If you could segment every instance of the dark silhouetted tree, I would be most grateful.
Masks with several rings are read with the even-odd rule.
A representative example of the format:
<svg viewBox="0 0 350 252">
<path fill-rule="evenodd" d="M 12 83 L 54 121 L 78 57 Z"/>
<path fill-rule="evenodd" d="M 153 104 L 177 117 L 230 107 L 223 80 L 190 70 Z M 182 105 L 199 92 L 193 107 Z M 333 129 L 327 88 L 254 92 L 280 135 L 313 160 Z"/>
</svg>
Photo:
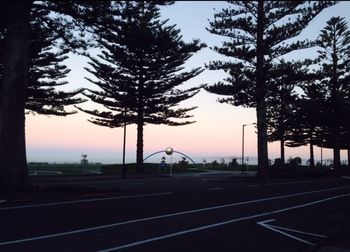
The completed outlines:
<svg viewBox="0 0 350 252">
<path fill-rule="evenodd" d="M 47 9 L 49 13 L 44 20 L 57 35 L 59 35 L 62 41 L 61 45 L 69 47 L 71 51 L 75 51 L 80 48 L 86 45 L 86 41 L 78 39 L 81 33 L 73 33 L 73 31 L 85 31 L 87 27 L 94 28 L 99 25 L 98 18 L 108 13 L 101 11 L 105 5 L 109 5 L 109 2 L 101 2 L 81 1 L 77 2 L 55 1 L 0 1 L 0 29 L 4 30 L 3 39 L 4 43 L 3 50 L 0 54 L 4 63 L 1 76 L 2 76 L 0 98 L 0 161 L 1 165 L 0 174 L 0 191 L 14 191 L 23 190 L 27 177 L 27 169 L 25 139 L 25 103 L 27 86 L 28 64 L 28 49 L 30 30 L 30 13 L 33 8 Z"/>
<path fill-rule="evenodd" d="M 307 26 L 309 22 L 325 8 L 335 3 L 329 1 L 235 1 L 229 1 L 234 7 L 224 9 L 215 15 L 208 32 L 226 37 L 230 40 L 223 42 L 221 47 L 214 46 L 213 50 L 230 58 L 232 61 L 212 61 L 207 67 L 211 70 L 223 70 L 228 73 L 229 77 L 207 88 L 208 92 L 231 97 L 218 100 L 238 106 L 255 107 L 257 111 L 258 147 L 258 174 L 264 177 L 268 165 L 267 130 L 266 112 L 267 108 L 266 100 L 271 80 L 269 75 L 273 64 L 286 54 L 292 51 L 309 47 L 314 44 L 304 41 L 287 42 L 286 41 L 297 36 Z"/>
<path fill-rule="evenodd" d="M 99 91 L 89 89 L 90 93 L 85 93 L 91 100 L 104 106 L 107 110 L 103 111 L 82 109 L 81 110 L 95 116 L 89 121 L 95 124 L 110 127 L 118 127 L 124 124 L 137 124 L 137 151 L 136 158 L 138 171 L 143 173 L 143 129 L 146 124 L 161 124 L 173 126 L 190 124 L 195 121 L 181 120 L 177 119 L 187 119 L 192 117 L 186 113 L 196 108 L 176 108 L 180 102 L 193 96 L 199 92 L 199 87 L 184 90 L 177 87 L 202 72 L 200 67 L 187 72 L 182 71 L 184 63 L 195 53 L 205 46 L 197 40 L 187 43 L 182 41 L 180 31 L 173 26 L 167 26 L 165 21 L 159 21 L 160 14 L 157 2 L 135 1 L 129 1 L 122 4 L 121 19 L 116 21 L 114 26 L 111 26 L 109 31 L 104 30 L 97 42 L 104 47 L 98 57 L 89 57 L 91 68 L 87 70 L 95 76 L 97 80 L 87 79 L 99 87 Z"/>
<path fill-rule="evenodd" d="M 270 70 L 270 77 L 269 94 L 267 97 L 267 113 L 268 137 L 269 141 L 280 141 L 280 158 L 282 163 L 285 164 L 285 144 L 287 140 L 289 140 L 292 129 L 293 123 L 292 119 L 295 114 L 297 97 L 296 86 L 299 82 L 305 78 L 308 62 L 307 61 L 299 62 L 286 62 L 282 59 L 279 63 L 274 65 Z"/>
<path fill-rule="evenodd" d="M 73 98 L 83 90 L 79 90 L 71 92 L 61 91 L 56 91 L 55 87 L 67 84 L 67 81 L 60 81 L 71 71 L 61 62 L 68 58 L 67 53 L 67 49 L 62 49 L 54 48 L 55 41 L 59 38 L 55 32 L 47 27 L 43 21 L 48 12 L 44 10 L 32 9 L 29 39 L 28 62 L 28 85 L 26 91 L 26 98 L 25 109 L 29 112 L 48 115 L 53 115 L 64 116 L 76 113 L 76 111 L 66 111 L 64 106 L 73 105 L 85 101 L 79 98 Z M 0 50 L 3 49 L 3 37 L 4 30 L 2 30 L 0 37 Z M 0 69 L 2 69 L 3 62 L 0 57 Z M 0 82 L 2 76 L 0 71 Z"/>
<path fill-rule="evenodd" d="M 350 88 L 350 32 L 344 18 L 336 17 L 332 17 L 327 23 L 326 27 L 322 29 L 318 43 L 319 48 L 319 58 L 321 62 L 321 67 L 318 73 L 320 77 L 319 85 L 326 90 L 324 111 L 326 119 L 324 121 L 328 130 L 329 128 L 331 138 L 327 139 L 327 145 L 333 148 L 334 169 L 339 169 L 341 164 L 340 159 L 340 150 L 342 147 L 342 142 L 341 140 L 342 132 L 346 132 L 349 119 L 348 114 L 350 106 L 349 96 Z"/>
</svg>

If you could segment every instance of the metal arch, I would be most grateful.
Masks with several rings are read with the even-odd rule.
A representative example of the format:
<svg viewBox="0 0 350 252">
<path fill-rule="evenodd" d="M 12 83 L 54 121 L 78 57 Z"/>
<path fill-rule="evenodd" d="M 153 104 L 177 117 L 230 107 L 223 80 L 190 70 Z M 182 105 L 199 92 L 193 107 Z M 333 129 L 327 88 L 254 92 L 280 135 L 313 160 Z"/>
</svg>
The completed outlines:
<svg viewBox="0 0 350 252">
<path fill-rule="evenodd" d="M 173 150 L 174 153 L 177 153 L 186 157 L 196 166 L 198 165 L 192 160 L 194 159 L 192 159 L 187 155 L 181 152 Z M 161 150 L 163 151 L 158 151 L 151 154 L 142 160 L 144 161 L 146 160 L 152 156 L 163 152 L 165 153 L 165 150 Z"/>
<path fill-rule="evenodd" d="M 162 151 L 158 151 L 151 154 L 142 160 L 144 161 L 151 157 L 152 156 L 166 151 L 163 150 Z"/>
</svg>

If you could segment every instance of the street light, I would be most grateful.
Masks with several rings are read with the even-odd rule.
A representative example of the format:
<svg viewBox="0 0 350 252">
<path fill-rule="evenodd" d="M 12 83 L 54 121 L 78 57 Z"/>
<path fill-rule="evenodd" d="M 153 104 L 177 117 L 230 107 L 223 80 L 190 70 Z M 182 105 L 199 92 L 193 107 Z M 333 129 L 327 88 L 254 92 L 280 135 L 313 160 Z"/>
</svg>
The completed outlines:
<svg viewBox="0 0 350 252">
<path fill-rule="evenodd" d="M 242 163 L 241 165 L 242 173 L 244 172 L 244 165 L 243 167 L 244 163 L 244 127 L 250 125 L 256 125 L 256 123 L 253 123 L 249 124 L 243 124 L 242 127 L 242 160 L 241 164 Z"/>
<path fill-rule="evenodd" d="M 170 176 L 172 176 L 172 155 L 174 151 L 173 148 L 169 147 L 168 146 L 165 150 L 165 152 L 168 156 L 169 154 L 171 158 L 170 171 Z"/>
</svg>

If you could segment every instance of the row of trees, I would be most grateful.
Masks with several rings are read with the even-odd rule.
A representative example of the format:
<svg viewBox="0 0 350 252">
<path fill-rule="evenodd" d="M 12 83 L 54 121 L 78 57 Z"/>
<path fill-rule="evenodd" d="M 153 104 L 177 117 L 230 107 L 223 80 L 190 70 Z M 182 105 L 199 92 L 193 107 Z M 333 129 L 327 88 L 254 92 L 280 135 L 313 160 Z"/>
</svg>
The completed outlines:
<svg viewBox="0 0 350 252">
<path fill-rule="evenodd" d="M 228 73 L 229 77 L 213 85 L 206 87 L 208 91 L 216 94 L 229 96 L 218 101 L 238 106 L 253 107 L 257 108 L 258 150 L 258 168 L 261 175 L 265 174 L 264 169 L 268 168 L 267 141 L 281 141 L 281 161 L 285 163 L 284 150 L 285 145 L 293 147 L 310 144 L 310 165 L 314 166 L 313 145 L 334 149 L 334 165 L 335 169 L 340 169 L 340 149 L 349 149 L 350 79 L 350 56 L 349 29 L 344 19 L 340 17 L 334 17 L 330 19 L 317 40 L 313 41 L 306 40 L 300 41 L 295 39 L 308 24 L 315 17 L 324 9 L 336 3 L 335 1 L 317 1 L 312 2 L 298 1 L 232 1 L 233 8 L 227 8 L 216 14 L 208 29 L 212 33 L 230 38 L 213 50 L 228 57 L 229 61 L 215 61 L 208 64 L 208 68 L 212 70 L 223 70 Z M 286 55 L 297 50 L 305 49 L 318 46 L 318 57 L 313 59 L 299 59 L 295 61 L 285 61 Z"/>
<path fill-rule="evenodd" d="M 1 165 L 0 176 L 1 191 L 11 191 L 23 189 L 27 176 L 24 129 L 24 111 L 45 114 L 66 116 L 76 111 L 65 111 L 65 106 L 81 103 L 83 99 L 75 98 L 76 94 L 82 93 L 93 101 L 104 106 L 105 111 L 87 110 L 77 106 L 77 108 L 94 116 L 90 121 L 101 126 L 114 127 L 133 123 L 137 124 L 137 156 L 138 170 L 143 172 L 143 127 L 147 124 L 186 125 L 195 121 L 186 120 L 192 116 L 187 113 L 197 107 L 177 108 L 180 102 L 197 94 L 202 85 L 184 90 L 177 87 L 201 73 L 204 69 L 196 68 L 189 71 L 183 71 L 183 64 L 195 53 L 207 45 L 197 40 L 187 43 L 183 42 L 179 30 L 172 26 L 166 25 L 167 21 L 160 21 L 159 6 L 173 4 L 171 1 L 152 2 L 140 1 L 125 1 L 99 2 L 81 1 L 73 3 L 52 1 L 36 2 L 26 2 L 2 2 L 0 38 L 2 56 L 0 60 L 1 71 L 0 114 L 0 161 Z M 68 52 L 81 53 L 89 58 L 91 68 L 85 69 L 95 76 L 95 79 L 87 79 L 98 86 L 100 91 L 90 89 L 68 92 L 56 91 L 55 87 L 67 83 L 60 81 L 70 70 L 62 63 Z M 99 47 L 101 52 L 96 58 L 83 52 L 90 47 Z"/>
<path fill-rule="evenodd" d="M 349 134 L 350 126 L 348 117 L 350 112 L 350 31 L 347 24 L 343 18 L 337 17 L 332 17 L 327 23 L 326 27 L 322 29 L 319 39 L 316 44 L 319 47 L 317 60 L 315 60 L 318 64 L 311 67 L 300 66 L 296 69 L 289 71 L 294 73 L 298 70 L 300 78 L 292 78 L 286 79 L 283 88 L 289 87 L 290 91 L 280 95 L 280 100 L 289 100 L 288 104 L 281 104 L 278 106 L 275 102 L 272 111 L 274 116 L 273 124 L 271 128 L 271 140 L 281 140 L 281 145 L 285 141 L 288 146 L 297 146 L 309 144 L 310 148 L 310 165 L 314 167 L 313 148 L 314 144 L 320 147 L 332 148 L 334 152 L 334 165 L 336 169 L 340 167 L 340 149 L 349 149 Z M 302 91 L 300 95 L 296 94 L 293 90 L 297 87 Z"/>
<path fill-rule="evenodd" d="M 6 1 L 1 3 L 0 42 L 0 68 L 1 72 L 0 101 L 0 190 L 9 192 L 23 188 L 27 175 L 24 129 L 24 110 L 42 114 L 68 115 L 76 111 L 65 111 L 65 105 L 77 104 L 86 100 L 76 97 L 80 92 L 94 102 L 103 105 L 104 110 L 88 110 L 79 105 L 78 109 L 92 115 L 90 122 L 101 126 L 114 127 L 130 124 L 137 124 L 137 156 L 138 170 L 143 171 L 143 128 L 146 124 L 185 125 L 191 123 L 189 112 L 196 108 L 176 108 L 180 102 L 197 94 L 203 85 L 188 89 L 178 88 L 183 83 L 201 73 L 204 69 L 196 68 L 186 72 L 182 65 L 194 54 L 206 46 L 198 40 L 187 43 L 183 42 L 179 30 L 160 19 L 159 5 L 171 5 L 173 1 L 126 1 L 96 2 L 86 1 L 72 2 L 48 1 L 36 2 L 26 1 L 20 2 Z M 328 88 L 328 84 L 321 78 L 319 73 L 312 73 L 307 70 L 315 61 L 284 62 L 283 57 L 292 51 L 316 46 L 316 41 L 288 41 L 300 33 L 316 15 L 336 2 L 332 1 L 231 1 L 233 8 L 227 8 L 216 14 L 208 29 L 212 33 L 228 37 L 230 40 L 212 49 L 234 60 L 210 62 L 206 67 L 211 70 L 223 69 L 230 76 L 221 82 L 205 87 L 208 91 L 229 97 L 220 100 L 234 105 L 257 108 L 258 146 L 258 173 L 264 177 L 268 163 L 267 141 L 269 132 L 272 140 L 279 140 L 302 145 L 307 141 L 305 134 L 306 126 L 297 127 L 292 121 L 301 122 L 293 114 L 305 115 L 301 121 L 306 124 L 311 122 L 307 116 L 303 105 L 296 106 L 311 97 L 301 99 L 294 91 L 296 86 L 307 87 L 321 83 Z M 68 52 L 80 53 L 88 57 L 90 67 L 85 69 L 95 78 L 86 78 L 99 89 L 81 89 L 71 92 L 57 92 L 55 86 L 67 84 L 62 79 L 69 71 L 63 62 Z M 100 47 L 100 52 L 96 57 L 84 53 L 88 47 Z M 320 132 L 321 121 L 317 118 L 314 133 Z M 335 128 L 322 132 L 323 140 L 328 132 L 335 132 Z M 330 108 L 324 103 L 324 110 Z"/>
</svg>

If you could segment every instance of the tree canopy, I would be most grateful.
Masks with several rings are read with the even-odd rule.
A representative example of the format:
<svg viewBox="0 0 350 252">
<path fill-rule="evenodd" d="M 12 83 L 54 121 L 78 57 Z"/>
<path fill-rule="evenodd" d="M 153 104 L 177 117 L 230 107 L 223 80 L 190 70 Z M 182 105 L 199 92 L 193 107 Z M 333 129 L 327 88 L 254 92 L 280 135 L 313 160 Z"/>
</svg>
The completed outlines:
<svg viewBox="0 0 350 252">
<path fill-rule="evenodd" d="M 267 122 L 266 116 L 267 106 L 266 101 L 269 95 L 269 91 L 275 83 L 271 75 L 273 66 L 287 54 L 295 50 L 307 48 L 315 44 L 307 40 L 301 41 L 289 39 L 297 37 L 310 21 L 324 9 L 335 3 L 330 1 L 235 1 L 230 1 L 232 7 L 224 9 L 214 15 L 214 21 L 210 22 L 209 32 L 228 38 L 219 46 L 213 46 L 213 50 L 228 57 L 227 61 L 218 60 L 210 62 L 206 67 L 211 70 L 224 70 L 228 75 L 226 79 L 205 88 L 210 92 L 228 97 L 218 100 L 237 106 L 256 107 L 257 111 L 258 143 L 258 171 L 263 176 L 268 165 L 267 136 Z"/>
<path fill-rule="evenodd" d="M 200 85 L 189 89 L 179 88 L 182 84 L 204 71 L 199 67 L 185 72 L 183 65 L 191 56 L 205 46 L 198 39 L 186 44 L 181 38 L 180 30 L 166 24 L 167 20 L 161 22 L 158 4 L 154 2 L 138 1 L 130 1 L 118 6 L 120 18 L 115 17 L 116 23 L 98 34 L 98 44 L 103 46 L 101 53 L 96 57 L 89 56 L 91 68 L 85 69 L 97 78 L 86 78 L 92 83 L 98 86 L 99 90 L 89 89 L 89 93 L 85 93 L 91 100 L 104 106 L 106 110 L 102 111 L 96 110 L 80 109 L 94 117 L 89 121 L 100 126 L 118 127 L 124 124 L 137 124 L 138 129 L 137 140 L 137 163 L 140 171 L 142 171 L 143 155 L 143 127 L 147 124 L 161 124 L 173 126 L 186 125 L 195 122 L 187 119 L 193 117 L 187 113 L 197 107 L 183 108 L 177 108 L 180 102 L 192 97 L 199 92 Z"/>
</svg>

